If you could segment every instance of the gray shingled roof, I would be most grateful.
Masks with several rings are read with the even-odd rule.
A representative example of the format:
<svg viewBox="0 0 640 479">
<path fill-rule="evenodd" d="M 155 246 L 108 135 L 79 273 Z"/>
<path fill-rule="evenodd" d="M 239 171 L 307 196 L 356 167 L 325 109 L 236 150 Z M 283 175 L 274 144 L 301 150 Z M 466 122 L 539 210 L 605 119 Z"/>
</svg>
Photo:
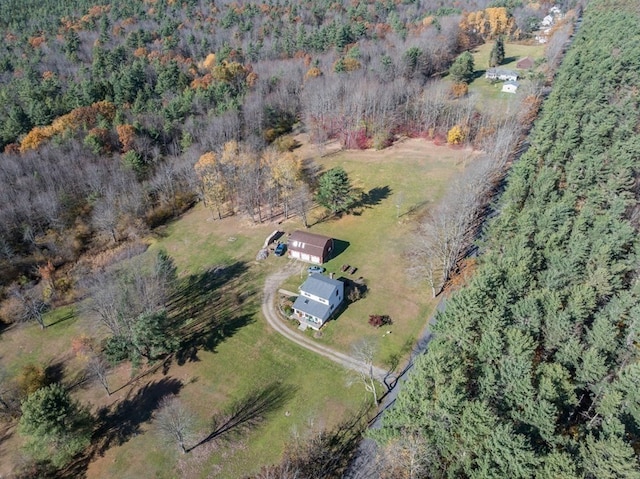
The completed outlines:
<svg viewBox="0 0 640 479">
<path fill-rule="evenodd" d="M 328 319 L 331 313 L 330 306 L 313 300 L 310 298 L 300 295 L 296 300 L 293 305 L 293 309 L 296 310 L 301 311 L 309 315 L 319 318 L 324 322 Z"/>
<path fill-rule="evenodd" d="M 313 295 L 326 299 L 330 298 L 335 292 L 340 285 L 340 281 L 328 277 L 320 273 L 311 274 L 299 289 Z"/>
<path fill-rule="evenodd" d="M 332 279 L 320 273 L 313 273 L 307 279 L 300 288 L 300 290 L 324 299 L 328 299 L 333 296 L 339 287 L 341 282 L 338 280 Z M 330 306 L 313 300 L 300 294 L 293 305 L 293 309 L 298 310 L 315 317 L 319 318 L 323 321 L 329 318 L 332 312 Z"/>
</svg>

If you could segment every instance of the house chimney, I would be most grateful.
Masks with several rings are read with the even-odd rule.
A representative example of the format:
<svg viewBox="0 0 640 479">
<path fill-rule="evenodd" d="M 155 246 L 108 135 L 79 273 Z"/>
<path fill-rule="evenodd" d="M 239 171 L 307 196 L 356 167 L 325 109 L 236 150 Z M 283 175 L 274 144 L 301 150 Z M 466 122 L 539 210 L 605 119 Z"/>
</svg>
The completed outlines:
<svg viewBox="0 0 640 479">
<path fill-rule="evenodd" d="M 334 278 L 334 274 L 332 271 L 330 274 L 330 278 L 333 279 Z"/>
</svg>

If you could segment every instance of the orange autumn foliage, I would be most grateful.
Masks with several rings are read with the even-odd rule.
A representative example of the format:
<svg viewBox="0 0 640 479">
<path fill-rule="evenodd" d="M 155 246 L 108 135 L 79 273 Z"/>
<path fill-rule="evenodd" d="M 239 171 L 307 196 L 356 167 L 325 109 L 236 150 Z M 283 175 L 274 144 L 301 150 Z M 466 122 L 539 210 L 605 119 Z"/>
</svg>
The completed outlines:
<svg viewBox="0 0 640 479">
<path fill-rule="evenodd" d="M 100 101 L 88 107 L 80 107 L 73 110 L 69 113 L 61 116 L 54 120 L 51 125 L 35 127 L 27 134 L 21 142 L 19 150 L 22 152 L 38 148 L 42 143 L 67 130 L 76 130 L 82 128 L 95 128 L 100 117 L 105 119 L 111 123 L 115 115 L 116 109 L 115 105 L 107 101 Z"/>
<path fill-rule="evenodd" d="M 457 82 L 459 83 L 454 83 L 451 87 L 451 94 L 453 98 L 461 98 L 467 95 L 468 91 L 468 84 L 463 82 Z"/>
<path fill-rule="evenodd" d="M 317 67 L 312 67 L 306 72 L 305 77 L 308 78 L 316 78 L 322 75 L 322 71 Z"/>
<path fill-rule="evenodd" d="M 133 149 L 135 137 L 135 129 L 132 125 L 126 124 L 116 125 L 116 131 L 118 135 L 119 141 L 121 145 L 121 150 L 123 154 Z"/>
<path fill-rule="evenodd" d="M 31 37 L 28 41 L 28 42 L 32 48 L 37 48 L 39 47 L 46 41 L 44 35 L 39 35 L 41 36 Z"/>
</svg>

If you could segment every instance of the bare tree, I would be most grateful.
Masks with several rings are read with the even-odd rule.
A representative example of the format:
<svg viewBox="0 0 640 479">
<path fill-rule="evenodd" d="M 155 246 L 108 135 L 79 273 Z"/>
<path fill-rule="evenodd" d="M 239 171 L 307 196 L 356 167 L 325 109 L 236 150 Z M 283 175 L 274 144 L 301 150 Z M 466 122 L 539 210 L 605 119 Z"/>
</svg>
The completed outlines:
<svg viewBox="0 0 640 479">
<path fill-rule="evenodd" d="M 17 386 L 10 376 L 8 372 L 4 366 L 0 364 L 0 419 L 17 417 L 20 411 L 20 399 Z"/>
<path fill-rule="evenodd" d="M 376 387 L 376 379 L 374 375 L 374 359 L 376 347 L 372 341 L 364 339 L 358 342 L 352 347 L 352 356 L 359 361 L 364 364 L 364 368 L 360 370 L 350 372 L 347 382 L 349 386 L 358 383 L 362 384 L 367 392 L 372 394 L 374 403 L 374 407 L 378 405 L 378 395 Z"/>
<path fill-rule="evenodd" d="M 291 206 L 293 211 L 301 217 L 305 229 L 309 227 L 307 214 L 313 205 L 313 198 L 309 186 L 303 182 L 299 182 L 298 185 L 291 195 Z"/>
<path fill-rule="evenodd" d="M 195 421 L 190 411 L 188 411 L 180 399 L 175 396 L 163 398 L 160 404 L 160 408 L 156 417 L 156 425 L 161 436 L 169 443 L 173 444 L 175 443 L 183 454 L 189 451 L 185 443 L 190 439 Z"/>
<path fill-rule="evenodd" d="M 430 286 L 433 297 L 441 293 L 459 262 L 469 250 L 479 227 L 483 216 L 496 187 L 504 176 L 507 166 L 519 144 L 519 136 L 522 132 L 521 127 L 516 118 L 520 111 L 513 111 L 497 125 L 497 131 L 490 137 L 484 140 L 480 146 L 486 152 L 471 159 L 462 175 L 452 182 L 440 203 L 421 221 L 409 252 L 409 273 L 416 278 L 424 279 Z"/>
<path fill-rule="evenodd" d="M 45 329 L 44 314 L 49 309 L 49 304 L 42 299 L 42 294 L 39 287 L 37 286 L 27 290 L 23 290 L 19 288 L 12 289 L 12 295 L 19 300 L 21 307 L 20 315 L 19 319 L 24 322 L 29 322 L 34 321 L 39 325 L 41 329 Z"/>
<path fill-rule="evenodd" d="M 96 378 L 102 385 L 109 396 L 111 393 L 109 388 L 108 377 L 109 365 L 102 355 L 98 353 L 92 351 L 88 359 L 87 367 L 87 371 L 91 376 Z"/>
<path fill-rule="evenodd" d="M 419 479 L 428 476 L 428 469 L 431 459 L 427 444 L 423 437 L 418 434 L 406 433 L 400 437 L 391 441 L 386 445 L 380 449 L 376 458 L 376 467 L 379 479 Z"/>
</svg>

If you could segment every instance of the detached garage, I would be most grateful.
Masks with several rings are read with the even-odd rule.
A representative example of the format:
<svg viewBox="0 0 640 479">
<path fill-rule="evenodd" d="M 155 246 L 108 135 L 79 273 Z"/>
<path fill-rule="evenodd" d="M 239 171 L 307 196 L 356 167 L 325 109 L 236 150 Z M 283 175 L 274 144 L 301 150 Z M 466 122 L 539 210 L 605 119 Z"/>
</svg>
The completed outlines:
<svg viewBox="0 0 640 479">
<path fill-rule="evenodd" d="M 322 264 L 330 259 L 334 246 L 333 239 L 328 237 L 303 231 L 295 231 L 289 236 L 287 246 L 289 258 L 292 258 L 315 264 Z"/>
</svg>

